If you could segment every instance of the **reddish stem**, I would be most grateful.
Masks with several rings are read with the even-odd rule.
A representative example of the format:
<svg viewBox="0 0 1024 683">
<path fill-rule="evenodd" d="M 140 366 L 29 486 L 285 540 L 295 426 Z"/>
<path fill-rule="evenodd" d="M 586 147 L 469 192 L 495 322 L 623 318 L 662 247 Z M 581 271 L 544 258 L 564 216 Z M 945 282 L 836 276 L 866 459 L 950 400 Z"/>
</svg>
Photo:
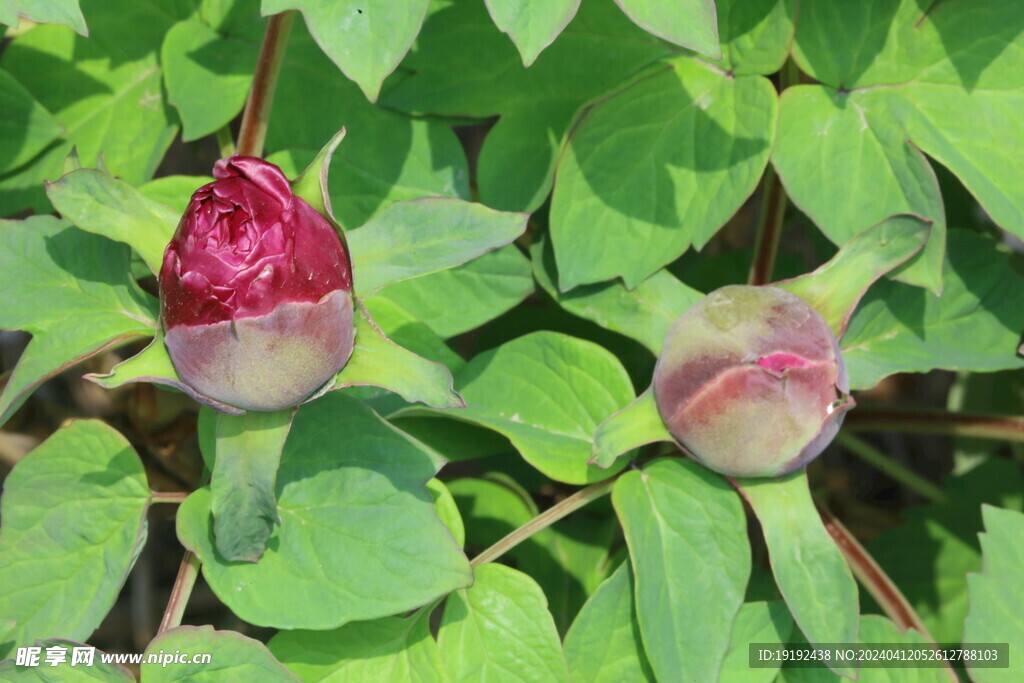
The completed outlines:
<svg viewBox="0 0 1024 683">
<path fill-rule="evenodd" d="M 271 17 L 268 22 L 249 95 L 243 115 L 237 146 L 237 153 L 246 156 L 262 156 L 267 127 L 273 102 L 274 93 L 286 45 L 294 19 L 295 11 L 286 11 Z"/>
<path fill-rule="evenodd" d="M 938 410 L 890 410 L 861 408 L 847 414 L 843 427 L 852 431 L 892 431 L 972 437 L 1024 442 L 1024 417 L 961 413 L 954 413 Z"/>
</svg>

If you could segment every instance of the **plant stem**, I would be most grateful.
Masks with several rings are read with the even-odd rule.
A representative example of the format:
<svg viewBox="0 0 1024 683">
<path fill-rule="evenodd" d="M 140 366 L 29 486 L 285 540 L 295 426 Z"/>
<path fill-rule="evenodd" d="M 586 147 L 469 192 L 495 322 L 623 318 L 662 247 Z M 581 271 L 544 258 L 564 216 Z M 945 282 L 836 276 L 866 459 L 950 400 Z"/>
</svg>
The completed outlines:
<svg viewBox="0 0 1024 683">
<path fill-rule="evenodd" d="M 817 507 L 826 529 L 837 545 L 855 576 L 889 616 L 902 630 L 913 628 L 918 631 L 931 642 L 935 642 L 922 621 L 900 590 L 891 579 L 842 523 L 823 507 Z"/>
<path fill-rule="evenodd" d="M 184 492 L 161 492 L 151 491 L 151 504 L 164 503 L 179 504 L 184 501 L 189 494 Z"/>
<path fill-rule="evenodd" d="M 787 194 L 773 166 L 769 163 L 764 176 L 762 202 L 755 242 L 754 257 L 747 281 L 751 285 L 764 285 L 772 280 L 772 274 L 780 240 L 782 225 L 787 204 Z M 779 89 L 780 93 L 798 81 L 799 73 L 795 63 L 790 57 L 779 74 Z"/>
<path fill-rule="evenodd" d="M 223 159 L 232 156 L 236 151 L 235 145 L 229 125 L 225 125 L 216 131 L 216 137 L 219 148 L 220 156 Z"/>
<path fill-rule="evenodd" d="M 940 410 L 891 410 L 859 408 L 848 413 L 844 422 L 844 429 L 851 431 L 896 431 L 900 432 L 984 438 L 1020 442 L 1024 443 L 1024 416 L 1006 416 L 949 412 Z"/>
<path fill-rule="evenodd" d="M 747 281 L 752 285 L 762 285 L 771 281 L 787 202 L 786 193 L 778 176 L 773 167 L 769 166 L 766 170 L 764 180 L 764 192 L 754 251 L 755 255 Z"/>
<path fill-rule="evenodd" d="M 250 92 L 243 115 L 238 142 L 238 153 L 247 156 L 262 156 L 264 143 L 276 85 L 284 53 L 295 15 L 293 10 L 274 15 L 269 19 L 260 52 Z"/>
<path fill-rule="evenodd" d="M 493 561 L 522 542 L 565 517 L 572 512 L 609 493 L 618 477 L 617 475 L 580 490 L 556 504 L 498 541 L 475 557 L 470 564 L 474 567 Z"/>
<path fill-rule="evenodd" d="M 158 635 L 181 624 L 185 609 L 198 576 L 200 563 L 196 555 L 190 551 L 186 551 L 182 560 L 171 594 L 158 630 Z"/>
<path fill-rule="evenodd" d="M 942 489 L 917 473 L 895 461 L 886 454 L 869 443 L 849 433 L 842 432 L 837 435 L 836 442 L 894 480 L 934 502 L 942 503 L 946 501 L 947 497 Z"/>
</svg>

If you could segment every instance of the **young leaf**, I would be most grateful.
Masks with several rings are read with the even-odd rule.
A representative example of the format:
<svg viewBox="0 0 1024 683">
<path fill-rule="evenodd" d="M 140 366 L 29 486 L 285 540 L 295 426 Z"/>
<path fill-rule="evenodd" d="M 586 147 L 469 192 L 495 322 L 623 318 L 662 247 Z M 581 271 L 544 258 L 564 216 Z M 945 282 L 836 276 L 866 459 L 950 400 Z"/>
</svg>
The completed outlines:
<svg viewBox="0 0 1024 683">
<path fill-rule="evenodd" d="M 395 617 L 352 623 L 331 631 L 310 631 L 296 630 L 280 632 L 269 641 L 268 648 L 283 664 L 305 681 L 329 680 L 338 683 L 362 683 L 372 681 L 415 681 L 419 683 L 443 683 L 447 680 L 429 624 L 430 609 L 424 609 L 408 617 Z"/>
<path fill-rule="evenodd" d="M 264 16 L 297 9 L 302 12 L 309 30 L 321 48 L 350 79 L 356 82 L 370 101 L 376 101 L 383 81 L 400 63 L 419 32 L 427 11 L 428 0 L 377 0 L 371 3 L 351 0 L 262 0 L 261 11 Z"/>
<path fill-rule="evenodd" d="M 610 467 L 618 457 L 644 445 L 660 441 L 675 442 L 674 438 L 668 431 L 657 408 L 653 391 L 649 388 L 623 409 L 612 415 L 598 426 L 594 439 L 592 462 L 602 467 Z"/>
<path fill-rule="evenodd" d="M 437 408 L 452 408 L 464 406 L 463 400 L 453 388 L 453 380 L 450 371 L 441 363 L 427 360 L 390 341 L 374 323 L 364 307 L 359 305 L 355 316 L 356 334 L 355 348 L 350 359 L 334 380 L 331 389 L 353 386 L 379 386 L 400 395 L 408 403 L 421 402 Z"/>
<path fill-rule="evenodd" d="M 142 463 L 125 438 L 100 421 L 75 421 L 58 431 L 18 463 L 5 480 L 1 512 L 3 522 L 0 549 L 4 561 L 0 569 L 0 613 L 16 622 L 13 630 L 2 639 L 0 658 L 8 656 L 16 646 L 28 646 L 37 638 L 52 637 L 83 640 L 90 636 L 112 607 L 146 538 L 146 516 L 150 495 Z"/>
<path fill-rule="evenodd" d="M 551 207 L 551 238 L 558 268 L 559 289 L 566 292 L 579 285 L 621 277 L 630 290 L 692 246 L 700 248 L 718 231 L 755 189 L 767 163 L 774 137 L 777 103 L 775 89 L 767 79 L 757 75 L 732 77 L 696 59 L 676 58 L 661 69 L 591 106 L 564 146 Z"/>
<path fill-rule="evenodd" d="M 1016 271 L 1006 255 L 998 253 L 992 241 L 972 231 L 950 230 L 948 259 L 943 269 L 944 290 L 941 297 L 893 282 L 880 282 L 870 290 L 853 315 L 841 345 L 853 389 L 870 388 L 883 378 L 897 372 L 926 372 L 935 368 L 989 371 L 1024 367 L 1024 360 L 1018 352 L 1021 332 L 1024 328 L 1024 277 Z"/>
<path fill-rule="evenodd" d="M 634 611 L 634 589 L 631 570 L 628 562 L 623 562 L 614 573 L 599 586 L 580 612 L 566 636 L 564 643 L 566 658 L 572 680 L 582 683 L 614 683 L 620 681 L 643 681 L 654 682 L 654 675 L 643 649 L 639 626 Z"/>
<path fill-rule="evenodd" d="M 481 202 L 496 209 L 533 211 L 541 206 L 550 191 L 559 143 L 581 105 L 603 94 L 647 64 L 672 52 L 668 46 L 633 25 L 610 0 L 583 1 L 575 18 L 561 35 L 529 69 L 524 68 L 519 54 L 494 25 L 481 1 L 472 0 L 455 3 L 430 15 L 417 42 L 417 48 L 404 63 L 413 73 L 385 93 L 385 104 L 411 113 L 482 117 L 501 115 L 483 142 L 476 172 Z"/>
<path fill-rule="evenodd" d="M 657 0 L 615 0 L 619 6 L 632 21 L 650 33 L 681 46 L 706 55 L 712 59 L 719 59 L 722 55 L 714 0 L 684 0 L 680 2 L 664 3 Z"/>
<path fill-rule="evenodd" d="M 333 392 L 299 409 L 284 449 L 275 485 L 281 525 L 275 528 L 258 563 L 227 562 L 214 548 L 209 487 L 195 491 L 182 505 L 178 514 L 178 534 L 183 544 L 199 554 L 206 580 L 221 600 L 243 619 L 254 624 L 284 628 L 330 629 L 351 621 L 381 618 L 418 607 L 472 581 L 468 563 L 449 531 L 438 518 L 424 484 L 440 469 L 441 457 L 387 424 L 361 402 Z"/>
<path fill-rule="evenodd" d="M 395 202 L 364 226 L 347 234 L 354 269 L 353 280 L 356 291 L 367 296 L 388 285 L 453 267 L 478 257 L 491 250 L 512 242 L 526 230 L 527 214 L 497 212 L 481 205 L 449 198 L 425 198 L 419 200 Z"/>
<path fill-rule="evenodd" d="M 531 66 L 539 54 L 554 41 L 575 15 L 580 5 L 581 0 L 553 0 L 540 4 L 536 3 L 532 4 L 527 0 L 486 0 L 486 6 L 496 26 L 510 37 L 515 44 L 522 58 L 524 67 Z"/>
<path fill-rule="evenodd" d="M 979 535 L 982 551 L 982 568 L 980 573 L 967 576 L 969 611 L 964 623 L 964 642 L 1007 642 L 1010 652 L 1019 652 L 1024 645 L 1024 593 L 1020 581 L 1020 569 L 1024 561 L 1024 515 L 1018 512 L 985 505 L 981 507 L 986 532 Z M 969 660 L 967 664 L 972 680 L 981 683 L 1012 681 L 1018 676 L 1019 670 L 973 666 Z"/>
<path fill-rule="evenodd" d="M 704 295 L 682 282 L 665 269 L 660 270 L 630 290 L 619 281 L 580 286 L 568 292 L 558 292 L 554 254 L 549 238 L 537 235 L 533 240 L 530 251 L 537 283 L 563 308 L 573 314 L 592 321 L 606 328 L 637 340 L 655 354 L 659 354 L 670 324 Z"/>
<path fill-rule="evenodd" d="M 215 463 L 210 481 L 211 509 L 215 541 L 218 552 L 228 561 L 258 561 L 275 526 L 280 523 L 275 496 L 275 483 L 282 451 L 291 425 L 294 409 L 271 412 L 250 411 L 241 415 L 216 414 Z"/>
<path fill-rule="evenodd" d="M 629 402 L 633 396 L 632 385 L 622 365 L 611 353 L 593 343 L 551 332 L 536 332 L 508 342 L 497 349 L 477 355 L 456 376 L 456 386 L 466 403 L 466 408 L 446 412 L 445 416 L 486 426 L 506 436 L 529 463 L 551 478 L 568 483 L 582 484 L 605 479 L 627 463 L 608 471 L 589 464 L 595 428 L 602 420 Z"/>
<path fill-rule="evenodd" d="M 0 174 L 6 173 L 28 161 L 64 132 L 63 127 L 26 89 L 4 70 L 0 69 Z"/>
<path fill-rule="evenodd" d="M 451 594 L 446 601 L 438 637 L 438 645 L 443 663 L 454 682 L 489 680 L 495 678 L 512 681 L 540 681 L 565 682 L 569 680 L 561 644 L 544 595 L 539 586 L 527 575 L 502 565 L 486 564 L 475 569 L 475 579 L 471 587 Z"/>
<path fill-rule="evenodd" d="M 153 334 L 157 317 L 156 300 L 144 293 L 131 278 L 129 270 L 130 253 L 127 247 L 73 228 L 65 221 L 49 216 L 39 216 L 20 221 L 0 221 L 0 289 L 4 292 L 5 304 L 0 310 L 0 328 L 30 331 L 33 337 L 0 393 L 0 425 L 4 422 L 42 381 L 86 358 L 123 343 Z"/>
<path fill-rule="evenodd" d="M 79 169 L 63 176 L 55 182 L 47 183 L 47 196 L 63 217 L 79 228 L 129 245 L 136 251 L 154 274 L 160 273 L 164 251 L 173 234 L 181 215 L 166 206 L 147 198 L 132 186 L 99 170 Z"/>
<path fill-rule="evenodd" d="M 717 680 L 728 649 L 733 620 L 741 607 L 751 568 L 750 550 L 742 502 L 725 480 L 699 465 L 678 459 L 660 459 L 618 478 L 611 497 L 626 537 L 636 584 L 636 610 L 645 650 L 658 680 Z"/>
<path fill-rule="evenodd" d="M 753 509 L 761 525 L 776 582 L 797 624 L 810 643 L 850 643 L 856 641 L 859 613 L 858 590 L 848 566 L 823 525 L 811 498 L 805 471 L 801 469 L 784 477 L 773 479 L 740 479 L 738 487 Z M 856 666 L 833 662 L 828 667 L 840 675 L 856 675 Z"/>
<path fill-rule="evenodd" d="M 891 217 L 866 230 L 846 243 L 831 260 L 809 274 L 771 284 L 800 296 L 825 318 L 837 339 L 843 337 L 850 317 L 866 291 L 877 279 L 914 256 L 924 247 L 930 234 L 932 222 L 913 215 L 905 214 Z"/>
<path fill-rule="evenodd" d="M 164 683 L 201 680 L 214 675 L 219 680 L 247 680 L 271 683 L 293 683 L 300 680 L 274 658 L 263 643 L 233 631 L 219 631 L 210 626 L 180 626 L 158 635 L 146 648 L 145 655 L 157 657 L 159 661 L 142 663 L 141 675 L 147 682 Z M 210 655 L 210 662 L 175 662 L 171 665 L 159 660 L 160 657 L 173 657 L 179 653 L 189 653 L 189 660 L 198 654 Z"/>
</svg>

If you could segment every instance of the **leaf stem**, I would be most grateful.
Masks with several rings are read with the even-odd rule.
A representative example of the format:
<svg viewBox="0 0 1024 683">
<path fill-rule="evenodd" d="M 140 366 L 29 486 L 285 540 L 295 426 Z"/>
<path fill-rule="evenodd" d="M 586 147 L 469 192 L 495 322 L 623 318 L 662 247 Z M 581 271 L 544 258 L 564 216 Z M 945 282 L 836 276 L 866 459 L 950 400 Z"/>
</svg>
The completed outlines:
<svg viewBox="0 0 1024 683">
<path fill-rule="evenodd" d="M 580 490 L 551 507 L 510 533 L 476 556 L 470 564 L 474 567 L 493 561 L 522 542 L 570 514 L 574 511 L 602 497 L 610 492 L 619 474 Z"/>
<path fill-rule="evenodd" d="M 216 131 L 216 137 L 219 149 L 220 157 L 225 159 L 235 154 L 236 150 L 235 145 L 229 125 L 224 125 Z"/>
<path fill-rule="evenodd" d="M 919 616 L 899 588 L 843 524 L 822 506 L 818 505 L 818 510 L 825 528 L 836 544 L 854 575 L 894 623 L 903 631 L 912 628 L 916 630 L 930 643 L 936 642 Z M 945 670 L 950 679 L 955 682 L 959 680 L 948 663 Z"/>
<path fill-rule="evenodd" d="M 183 558 L 162 619 L 158 631 L 158 635 L 181 624 L 185 609 L 198 576 L 200 564 L 197 556 L 192 551 L 186 551 Z"/>
<path fill-rule="evenodd" d="M 1024 443 L 1024 416 L 1005 416 L 985 414 L 955 413 L 939 410 L 898 410 L 859 408 L 847 414 L 843 428 L 849 431 L 894 431 L 913 433 L 973 437 L 1019 442 Z"/>
<path fill-rule="evenodd" d="M 151 503 L 155 504 L 160 503 L 181 504 L 189 494 L 185 492 L 161 492 L 151 491 Z"/>
<path fill-rule="evenodd" d="M 870 465 L 874 467 L 896 481 L 934 502 L 940 503 L 945 502 L 947 498 L 945 493 L 941 488 L 912 470 L 898 463 L 882 451 L 860 438 L 845 432 L 840 432 L 835 441 Z"/>
<path fill-rule="evenodd" d="M 244 110 L 238 142 L 238 153 L 247 156 L 262 156 L 268 123 L 281 64 L 295 15 L 293 10 L 274 15 L 268 21 L 248 99 Z"/>
</svg>

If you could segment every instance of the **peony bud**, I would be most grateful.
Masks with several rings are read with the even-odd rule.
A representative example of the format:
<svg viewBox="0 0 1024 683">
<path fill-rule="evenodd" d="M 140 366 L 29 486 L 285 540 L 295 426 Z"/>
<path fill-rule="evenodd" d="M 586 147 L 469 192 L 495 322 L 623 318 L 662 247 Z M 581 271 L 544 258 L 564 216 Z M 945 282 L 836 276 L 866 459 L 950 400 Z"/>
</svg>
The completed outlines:
<svg viewBox="0 0 1024 683">
<path fill-rule="evenodd" d="M 834 335 L 822 316 L 797 295 L 775 287 L 727 286 L 708 295 L 683 314 L 670 328 L 654 374 L 654 393 L 659 412 L 672 435 L 706 466 L 723 474 L 738 476 L 780 476 L 801 467 L 820 454 L 836 435 L 846 411 L 853 406 L 844 364 Z"/>
<path fill-rule="evenodd" d="M 203 396 L 245 410 L 270 411 L 297 405 L 312 394 L 343 367 L 352 352 L 354 340 L 351 270 L 346 250 L 331 224 L 305 201 L 293 195 L 289 182 L 278 167 L 256 158 L 235 156 L 217 162 L 214 171 L 215 181 L 196 190 L 165 253 L 160 275 L 161 313 L 167 349 L 180 379 Z"/>
</svg>

